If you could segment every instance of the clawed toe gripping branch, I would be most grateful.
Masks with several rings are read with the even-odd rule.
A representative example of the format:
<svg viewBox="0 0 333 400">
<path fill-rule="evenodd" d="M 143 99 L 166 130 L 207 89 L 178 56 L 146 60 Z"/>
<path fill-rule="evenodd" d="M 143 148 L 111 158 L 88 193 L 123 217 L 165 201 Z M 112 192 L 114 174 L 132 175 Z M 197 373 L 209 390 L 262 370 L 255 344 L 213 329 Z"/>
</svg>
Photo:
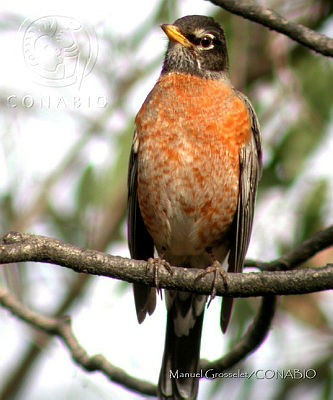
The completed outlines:
<svg viewBox="0 0 333 400">
<path fill-rule="evenodd" d="M 228 275 L 224 269 L 222 268 L 221 264 L 218 260 L 214 260 L 212 264 L 199 273 L 195 280 L 197 282 L 208 274 L 213 273 L 213 278 L 211 286 L 210 298 L 208 302 L 207 307 L 208 308 L 214 298 L 215 298 L 216 294 L 216 289 L 218 276 L 220 276 L 222 279 L 225 288 L 227 291 L 228 285 Z"/>
<path fill-rule="evenodd" d="M 147 262 L 147 272 L 151 269 L 153 272 L 153 281 L 158 293 L 160 294 L 162 300 L 162 292 L 159 286 L 159 272 L 163 267 L 169 274 L 173 275 L 173 271 L 170 265 L 167 261 L 162 258 L 158 257 L 154 258 L 149 258 Z"/>
</svg>

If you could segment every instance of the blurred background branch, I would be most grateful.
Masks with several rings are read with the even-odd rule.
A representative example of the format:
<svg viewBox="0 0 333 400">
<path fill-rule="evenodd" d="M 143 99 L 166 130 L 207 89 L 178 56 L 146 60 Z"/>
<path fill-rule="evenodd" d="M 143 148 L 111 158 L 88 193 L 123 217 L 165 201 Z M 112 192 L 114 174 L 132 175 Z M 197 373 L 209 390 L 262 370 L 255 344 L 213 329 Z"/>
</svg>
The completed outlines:
<svg viewBox="0 0 333 400">
<path fill-rule="evenodd" d="M 102 355 L 88 356 L 87 352 L 78 342 L 71 328 L 70 319 L 65 317 L 59 318 L 52 318 L 43 316 L 32 311 L 20 302 L 10 293 L 4 288 L 0 286 L 0 303 L 14 315 L 36 328 L 50 335 L 58 337 L 63 343 L 69 352 L 74 361 L 81 367 L 90 372 L 99 371 L 106 375 L 110 380 L 123 385 L 132 390 L 145 394 L 154 395 L 156 391 L 155 387 L 151 384 L 147 382 L 141 381 L 130 376 L 124 371 L 111 364 Z"/>
<path fill-rule="evenodd" d="M 212 362 L 208 362 L 207 360 L 202 360 L 200 366 L 206 371 L 211 369 L 216 373 L 220 373 L 229 369 L 252 353 L 262 344 L 269 332 L 276 309 L 277 298 L 271 295 L 262 298 L 259 310 L 253 322 L 244 335 L 232 348 L 229 353 L 224 356 L 223 357 Z"/>
<path fill-rule="evenodd" d="M 259 5 L 254 0 L 238 1 L 237 2 L 230 0 L 209 0 L 214 4 L 223 8 L 232 13 L 256 22 L 285 35 L 299 43 L 317 52 L 327 56 L 333 57 L 333 40 L 326 36 L 310 29 L 305 26 L 287 20 L 274 11 Z"/>
<path fill-rule="evenodd" d="M 74 361 L 81 367 L 89 372 L 98 371 L 102 373 L 109 379 L 114 382 L 124 386 L 132 391 L 151 396 L 156 396 L 156 386 L 149 383 L 132 377 L 122 370 L 113 365 L 102 355 L 89 356 L 84 348 L 80 345 L 71 328 L 71 324 L 69 318 L 53 318 L 45 317 L 30 310 L 16 299 L 15 297 L 4 288 L 0 286 L 0 303 L 14 315 L 38 329 L 51 335 L 58 337 L 63 343 L 69 352 Z M 219 373 L 234 366 L 234 365 L 258 348 L 265 338 L 267 334 L 274 315 L 276 300 L 274 296 L 263 297 L 261 306 L 257 316 L 247 332 L 243 337 L 226 356 L 214 362 L 202 361 L 200 366 L 206 371 L 210 370 L 210 376 L 214 373 Z"/>
<path fill-rule="evenodd" d="M 333 239 L 333 226 L 330 226 L 323 230 L 315 233 L 312 237 L 305 240 L 288 252 L 280 257 L 276 260 L 269 262 L 264 262 L 252 260 L 245 260 L 245 267 L 257 267 L 264 271 L 290 270 L 302 264 L 310 258 L 320 251 L 333 246 L 332 237 Z"/>
</svg>

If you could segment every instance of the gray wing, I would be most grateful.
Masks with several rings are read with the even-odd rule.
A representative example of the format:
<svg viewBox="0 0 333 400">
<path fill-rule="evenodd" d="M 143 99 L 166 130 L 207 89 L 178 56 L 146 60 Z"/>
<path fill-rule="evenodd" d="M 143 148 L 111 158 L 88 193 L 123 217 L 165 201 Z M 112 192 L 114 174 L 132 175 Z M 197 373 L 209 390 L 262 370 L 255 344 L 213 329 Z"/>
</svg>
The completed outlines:
<svg viewBox="0 0 333 400">
<path fill-rule="evenodd" d="M 243 100 L 247 107 L 250 115 L 252 132 L 251 139 L 247 144 L 243 146 L 240 152 L 240 170 L 239 191 L 238 204 L 231 231 L 231 246 L 228 261 L 229 267 L 227 272 L 242 272 L 243 266 L 251 235 L 254 212 L 254 206 L 258 182 L 261 176 L 262 162 L 262 156 L 260 132 L 258 121 L 252 106 L 248 99 L 240 93 L 238 93 L 239 97 Z M 227 328 L 231 314 L 232 308 L 233 298 L 229 297 L 224 297 L 221 312 L 221 328 L 224 333 Z"/>
<path fill-rule="evenodd" d="M 135 147 L 137 147 L 135 143 L 136 137 L 134 134 L 134 141 L 131 150 L 129 162 L 128 177 L 127 186 L 128 184 L 128 222 L 127 226 L 128 234 L 128 243 L 131 256 L 133 259 L 146 260 L 154 256 L 154 244 L 152 238 L 148 232 L 145 225 L 140 211 L 137 194 L 137 153 Z M 136 311 L 139 324 L 144 320 L 147 313 L 152 314 L 156 305 L 156 292 L 155 288 L 139 284 L 133 284 Z"/>
</svg>

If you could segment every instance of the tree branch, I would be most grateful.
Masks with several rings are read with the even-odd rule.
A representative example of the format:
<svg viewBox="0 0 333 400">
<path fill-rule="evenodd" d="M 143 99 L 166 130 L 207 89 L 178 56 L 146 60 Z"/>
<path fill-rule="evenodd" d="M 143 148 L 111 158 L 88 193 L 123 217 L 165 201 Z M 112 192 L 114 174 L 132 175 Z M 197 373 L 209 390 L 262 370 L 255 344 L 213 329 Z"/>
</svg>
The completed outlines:
<svg viewBox="0 0 333 400">
<path fill-rule="evenodd" d="M 76 272 L 105 276 L 132 282 L 154 286 L 154 274 L 152 270 L 148 270 L 147 262 L 112 256 L 98 251 L 84 249 L 64 243 L 58 240 L 36 235 L 11 232 L 3 237 L 0 247 L 0 263 L 10 263 L 26 261 L 31 261 L 56 264 L 65 267 L 70 268 Z M 222 278 L 218 277 L 216 285 L 216 294 L 222 296 L 242 297 L 261 296 L 269 294 L 281 295 L 294 294 L 302 294 L 329 289 L 333 289 L 333 263 L 325 267 L 299 269 L 295 271 L 280 271 L 274 272 L 266 271 L 259 273 L 229 273 L 226 287 Z M 201 270 L 172 267 L 172 274 L 162 268 L 158 269 L 159 287 L 163 288 L 188 291 L 201 294 L 210 294 L 212 285 L 212 274 L 208 274 L 198 281 L 196 279 Z M 289 262 L 295 268 L 297 259 L 302 261 L 316 252 L 333 244 L 333 228 L 331 227 L 307 241 L 306 241 L 295 250 L 271 263 L 279 267 L 284 266 Z M 264 268 L 263 263 L 259 263 L 258 268 Z M 327 240 L 322 241 L 323 235 Z"/>
<path fill-rule="evenodd" d="M 311 238 L 307 239 L 302 243 L 293 249 L 276 260 L 269 262 L 264 262 L 252 260 L 246 260 L 245 267 L 257 267 L 263 271 L 284 271 L 293 269 L 306 261 L 316 254 L 320 251 L 333 245 L 333 224 L 327 228 L 314 234 Z"/>
<path fill-rule="evenodd" d="M 20 302 L 10 293 L 3 287 L 0 286 L 0 303 L 11 312 L 22 320 L 47 333 L 58 337 L 68 349 L 74 362 L 90 372 L 95 371 L 100 371 L 111 380 L 137 392 L 153 396 L 156 394 L 156 386 L 150 383 L 133 377 L 129 375 L 123 370 L 113 365 L 105 359 L 104 355 L 89 356 L 84 348 L 81 346 L 72 332 L 70 318 L 66 317 L 62 318 L 51 318 L 40 315 L 32 311 Z"/>
<path fill-rule="evenodd" d="M 10 293 L 5 288 L 0 286 L 0 304 L 7 309 L 14 315 L 38 329 L 43 331 L 51 335 L 57 336 L 69 351 L 74 362 L 89 372 L 99 371 L 112 381 L 138 393 L 151 396 L 156 396 L 156 385 L 150 383 L 136 378 L 128 374 L 123 370 L 113 365 L 102 355 L 89 356 L 86 350 L 80 345 L 71 328 L 71 322 L 69 317 L 57 318 L 45 317 L 34 312 L 21 303 Z M 202 360 L 200 366 L 209 377 L 214 373 L 220 373 L 231 367 L 254 351 L 264 340 L 268 332 L 275 312 L 276 300 L 275 296 L 263 297 L 260 309 L 252 325 L 244 336 L 227 355 L 213 362 Z"/>
<path fill-rule="evenodd" d="M 263 7 L 250 1 L 218 0 L 210 0 L 210 2 L 234 14 L 239 15 L 247 19 L 251 20 L 283 34 L 303 45 L 323 55 L 333 57 L 333 40 L 322 34 L 316 32 L 300 24 L 291 22 L 284 18 L 274 11 Z"/>
<path fill-rule="evenodd" d="M 38 357 L 42 354 L 52 337 L 39 330 L 35 330 L 32 337 L 28 340 L 25 348 L 22 352 L 22 357 L 17 362 L 13 369 L 10 371 L 6 380 L 2 382 L 2 386 L 0 390 L 0 400 L 16 398 L 24 386 L 26 380 L 35 364 L 38 360 Z M 104 215 L 104 219 L 108 221 L 108 226 L 101 227 L 101 233 L 95 236 L 92 242 L 93 248 L 103 251 L 109 242 L 112 242 L 118 234 L 119 228 L 122 222 L 126 207 L 125 201 L 126 195 L 121 189 L 108 201 L 108 211 Z M 51 317 L 57 318 L 67 313 L 68 310 L 76 299 L 82 295 L 92 275 L 84 274 L 77 274 L 68 286 L 65 297 L 61 300 Z"/>
<path fill-rule="evenodd" d="M 273 267 L 279 269 L 292 269 L 319 251 L 333 244 L 333 228 L 332 226 L 303 242 L 294 250 L 270 263 L 254 262 L 248 261 L 247 265 L 269 270 L 260 273 L 238 274 L 228 274 L 228 284 L 225 288 L 222 279 L 217 282 L 217 294 L 239 297 L 264 296 L 258 313 L 248 331 L 229 353 L 223 357 L 212 362 L 201 360 L 201 366 L 204 371 L 222 372 L 231 367 L 258 348 L 267 335 L 275 312 L 276 298 L 273 294 L 288 294 L 305 293 L 333 288 L 333 264 L 320 268 L 310 268 L 272 272 Z M 147 262 L 116 257 L 92 250 L 83 249 L 43 236 L 10 232 L 1 239 L 0 246 L 0 263 L 28 261 L 51 263 L 70 268 L 74 271 L 106 276 L 150 285 L 154 284 L 154 272 L 147 269 Z M 87 371 L 100 371 L 111 380 L 139 393 L 151 396 L 156 395 L 156 386 L 128 375 L 125 371 L 113 365 L 101 355 L 89 356 L 79 343 L 72 332 L 69 318 L 49 318 L 37 314 L 27 308 L 5 289 L 0 287 L 0 303 L 21 319 L 43 331 L 56 336 L 65 344 L 75 362 Z M 210 295 L 212 279 L 207 276 L 196 283 L 196 279 L 200 270 L 172 267 L 173 275 L 162 269 L 159 272 L 159 281 L 160 287 L 191 291 Z"/>
<path fill-rule="evenodd" d="M 262 298 L 261 306 L 253 322 L 250 326 L 248 330 L 238 343 L 232 348 L 228 354 L 221 358 L 211 362 L 206 360 L 201 360 L 200 366 L 209 377 L 214 373 L 220 373 L 230 368 L 256 350 L 264 341 L 269 331 L 275 313 L 276 305 L 276 296 L 267 296 Z"/>
</svg>

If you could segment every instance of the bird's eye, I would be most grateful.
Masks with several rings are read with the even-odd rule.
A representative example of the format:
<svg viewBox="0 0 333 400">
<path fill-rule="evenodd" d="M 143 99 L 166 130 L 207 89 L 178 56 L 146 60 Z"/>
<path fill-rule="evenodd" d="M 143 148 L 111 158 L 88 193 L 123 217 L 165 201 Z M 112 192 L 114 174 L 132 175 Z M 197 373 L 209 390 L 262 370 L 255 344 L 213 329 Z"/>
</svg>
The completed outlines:
<svg viewBox="0 0 333 400">
<path fill-rule="evenodd" d="M 208 48 L 212 46 L 213 42 L 213 38 L 209 36 L 204 36 L 200 41 L 200 45 L 204 48 Z"/>
</svg>

